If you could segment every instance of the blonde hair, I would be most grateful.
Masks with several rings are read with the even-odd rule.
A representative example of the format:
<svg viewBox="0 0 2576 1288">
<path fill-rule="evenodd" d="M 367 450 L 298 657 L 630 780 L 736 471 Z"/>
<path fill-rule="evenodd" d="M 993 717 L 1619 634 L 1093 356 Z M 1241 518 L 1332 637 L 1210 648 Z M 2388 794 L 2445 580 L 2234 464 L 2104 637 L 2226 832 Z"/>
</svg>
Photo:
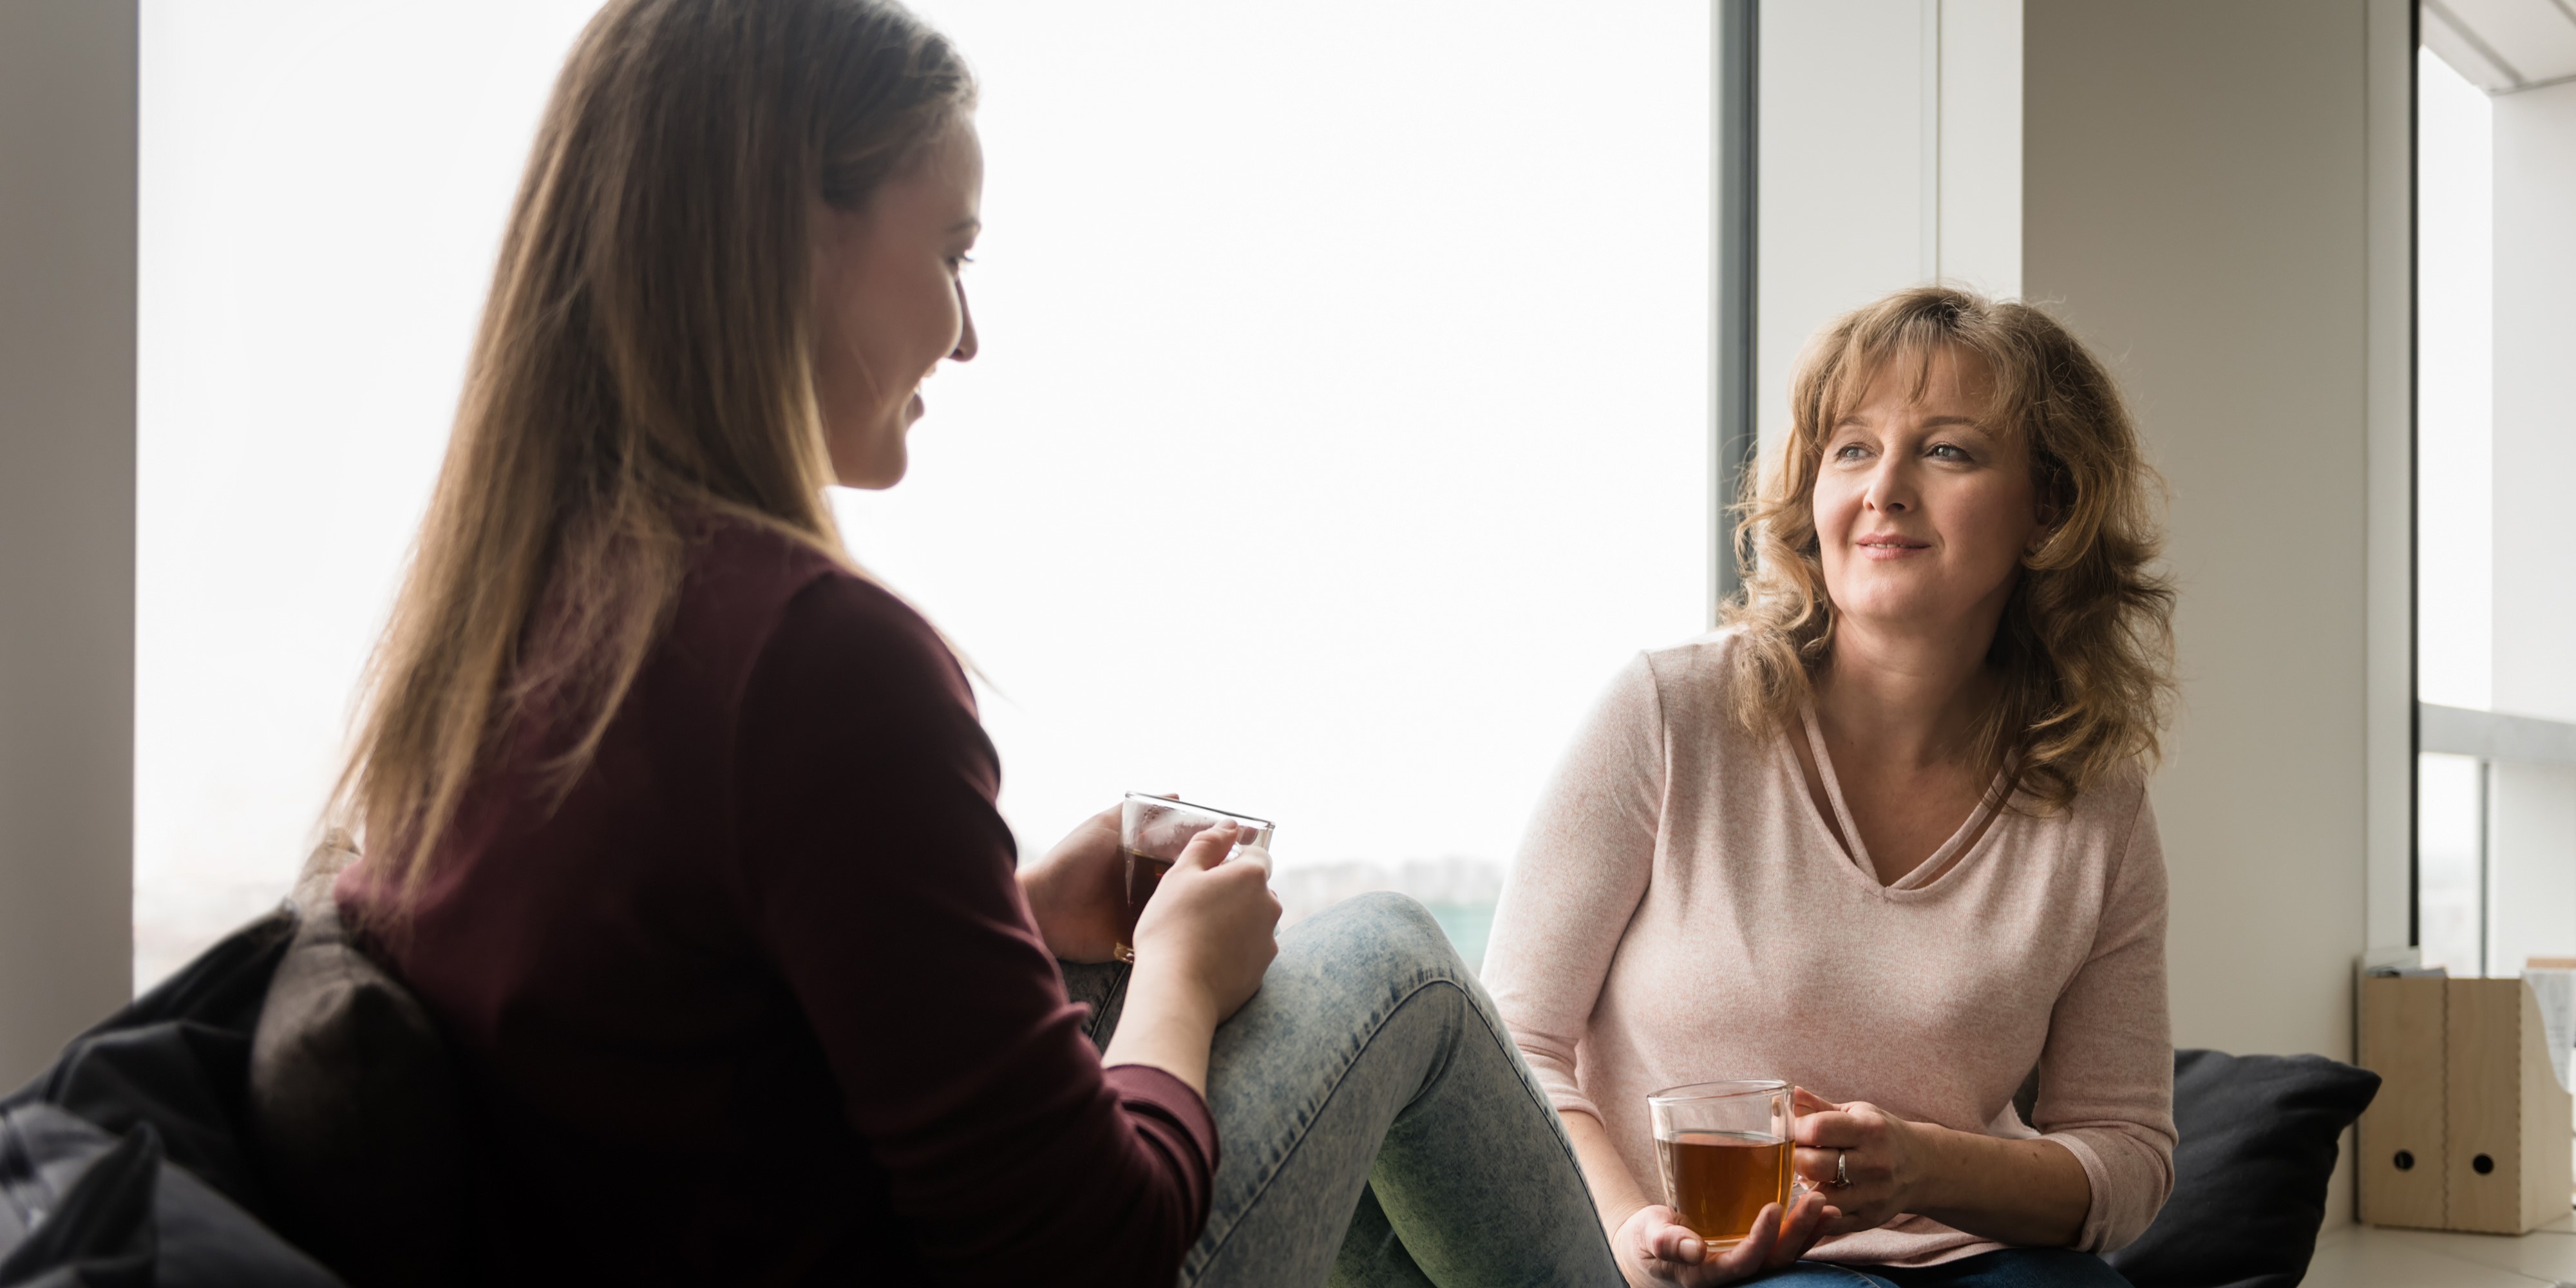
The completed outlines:
<svg viewBox="0 0 2576 1288">
<path fill-rule="evenodd" d="M 2004 679 L 2002 697 L 1973 731 L 1970 752 L 1991 769 L 2017 759 L 2017 786 L 2041 812 L 2061 809 L 2117 765 L 2155 758 L 2173 692 L 2170 582 L 2149 570 L 2161 544 L 2149 503 L 2154 476 L 2141 457 L 2130 419 L 2106 370 L 2063 326 L 2034 306 L 1942 286 L 1901 291 L 1841 318 L 1809 344 L 1792 378 L 1792 427 L 1775 469 L 1743 489 L 1734 544 L 1745 592 L 1723 615 L 1742 637 L 1732 654 L 1731 705 L 1738 723 L 1755 732 L 1789 728 L 1812 695 L 1815 674 L 1831 657 L 1836 617 L 1822 574 L 1812 499 L 1828 438 L 1878 376 L 1909 360 L 1916 366 L 1912 396 L 1921 396 L 1935 354 L 1946 350 L 1983 360 L 1992 390 L 1984 420 L 2028 445 L 2035 493 L 2051 522 L 2041 543 L 2026 555 L 1986 660 Z"/>
<path fill-rule="evenodd" d="M 719 515 L 763 525 L 846 562 L 823 491 L 833 478 L 813 390 L 808 212 L 818 200 L 851 211 L 973 106 L 973 78 L 945 38 L 890 0 L 612 0 L 586 27 L 556 82 L 513 206 L 445 460 L 394 609 L 361 689 L 356 741 L 334 797 L 335 819 L 361 829 L 373 883 L 410 905 L 469 785 L 504 752 L 542 744 L 538 777 L 560 794 L 587 764 L 671 613 L 694 532 Z"/>
</svg>

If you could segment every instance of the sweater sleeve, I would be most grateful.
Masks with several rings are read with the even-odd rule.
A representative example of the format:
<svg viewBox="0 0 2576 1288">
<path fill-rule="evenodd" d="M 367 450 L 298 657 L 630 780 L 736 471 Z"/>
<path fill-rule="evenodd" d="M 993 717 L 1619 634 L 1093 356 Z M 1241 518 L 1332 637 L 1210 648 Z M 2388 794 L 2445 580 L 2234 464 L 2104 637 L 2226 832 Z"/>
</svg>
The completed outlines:
<svg viewBox="0 0 2576 1288">
<path fill-rule="evenodd" d="M 1207 1218 L 1218 1145 L 1209 1109 L 1191 1088 L 1157 1069 L 1104 1071 L 1018 891 L 1011 833 L 995 808 L 999 768 L 957 664 L 924 621 L 878 587 L 835 573 L 811 582 L 790 601 L 748 678 L 735 736 L 736 818 L 745 918 L 797 1000 L 841 1087 L 846 1118 L 885 1171 L 891 1204 L 913 1235 L 921 1262 L 944 1282 L 1020 1284 L 1039 1266 L 1051 1283 L 1169 1283 Z"/>
<path fill-rule="evenodd" d="M 1482 975 L 1527 1064 L 1560 1112 L 1602 1117 L 1579 1083 L 1578 1049 L 1620 943 L 1648 885 L 1658 838 L 1664 775 L 1660 704 L 1650 660 L 1641 654 L 1617 675 L 1576 737 L 1538 807 L 1498 904 Z"/>
<path fill-rule="evenodd" d="M 2165 964 L 2167 881 L 2155 820 L 2142 792 L 2124 854 L 2112 875 L 2092 953 L 2056 1002 L 2042 1055 L 2034 1127 L 2077 1157 L 2091 1186 L 2091 1205 L 2075 1247 L 2097 1253 L 2121 1249 L 2145 1231 L 2163 1205 L 2173 1185 L 2172 1053 Z"/>
</svg>

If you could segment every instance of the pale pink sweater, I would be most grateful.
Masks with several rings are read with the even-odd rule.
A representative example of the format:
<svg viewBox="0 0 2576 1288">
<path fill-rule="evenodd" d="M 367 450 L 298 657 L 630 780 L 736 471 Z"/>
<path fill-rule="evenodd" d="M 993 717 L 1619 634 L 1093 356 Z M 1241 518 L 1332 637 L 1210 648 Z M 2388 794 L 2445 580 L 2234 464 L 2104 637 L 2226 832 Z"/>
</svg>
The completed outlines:
<svg viewBox="0 0 2576 1288">
<path fill-rule="evenodd" d="M 1866 1100 L 1907 1119 L 2002 1136 L 2031 1137 L 2009 1102 L 2034 1063 L 2041 1070 L 2035 1125 L 2081 1161 L 2093 1196 L 2077 1247 L 2099 1252 L 2124 1246 L 2147 1228 L 2172 1186 L 2171 1054 L 2165 974 L 2166 873 L 2139 772 L 2098 785 L 2055 816 L 2006 811 L 1952 864 L 1973 819 L 1913 874 L 1887 887 L 1827 829 L 1785 737 L 1745 735 L 1726 713 L 1723 657 L 1734 636 L 1722 632 L 1639 657 L 1621 672 L 1572 746 L 1535 817 L 1498 909 L 1483 976 L 1528 1063 L 1560 1111 L 1599 1119 L 1647 1194 L 1660 1196 L 1645 1096 L 1666 1086 L 1728 1078 L 1782 1078 L 1836 1101 Z M 1926 1264 L 2003 1246 L 1909 1214 L 1881 1228 L 1822 1243 L 1811 1257 L 1849 1264 Z M 1858 838 L 1819 740 L 1814 753 L 1845 837 Z"/>
</svg>

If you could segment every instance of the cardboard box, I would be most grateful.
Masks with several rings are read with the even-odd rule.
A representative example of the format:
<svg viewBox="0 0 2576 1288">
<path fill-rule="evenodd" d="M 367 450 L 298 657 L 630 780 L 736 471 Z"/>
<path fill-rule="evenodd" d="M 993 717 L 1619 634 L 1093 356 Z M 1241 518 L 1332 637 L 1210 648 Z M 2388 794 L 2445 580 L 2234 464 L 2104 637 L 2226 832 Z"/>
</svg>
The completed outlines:
<svg viewBox="0 0 2576 1288">
<path fill-rule="evenodd" d="M 2372 977 L 2361 980 L 2361 1064 L 2381 1074 L 2384 1086 L 2359 1123 L 2361 1216 L 2373 1224 L 2519 1235 L 2571 1211 L 2571 1145 L 2576 1143 L 2576 1103 L 2558 1083 L 2537 999 L 2523 980 Z"/>
</svg>

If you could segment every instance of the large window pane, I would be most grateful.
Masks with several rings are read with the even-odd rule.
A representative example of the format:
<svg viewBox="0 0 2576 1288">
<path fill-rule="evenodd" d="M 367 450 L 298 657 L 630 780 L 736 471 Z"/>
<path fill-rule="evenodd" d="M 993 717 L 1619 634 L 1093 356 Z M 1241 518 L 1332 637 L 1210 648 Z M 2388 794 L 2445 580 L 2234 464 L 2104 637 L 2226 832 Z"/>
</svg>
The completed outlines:
<svg viewBox="0 0 2576 1288">
<path fill-rule="evenodd" d="M 2476 755 L 2474 772 L 2445 757 L 2425 756 L 2419 775 L 2420 827 L 2418 909 L 2423 948 L 2455 971 L 2513 973 L 2532 958 L 2576 954 L 2576 674 L 2567 667 L 2567 640 L 2576 633 L 2576 587 L 2559 552 L 2559 481 L 2576 468 L 2576 435 L 2568 434 L 2564 371 L 2576 334 L 2564 301 L 2576 288 L 2576 259 L 2565 231 L 2576 224 L 2576 54 L 2564 25 L 2518 26 L 2505 9 L 2425 5 L 2418 82 L 2417 663 L 2419 694 L 2425 703 L 2475 712 L 2425 711 L 2422 750 Z M 2466 948 L 2469 911 L 2478 926 L 2474 948 Z"/>
<path fill-rule="evenodd" d="M 970 281 L 986 356 L 932 383 L 909 482 L 892 494 L 842 498 L 853 550 L 949 631 L 990 678 L 984 711 L 1005 756 L 1005 809 L 1031 849 L 1129 788 L 1179 791 L 1278 819 L 1280 882 L 1296 912 L 1370 886 L 1399 885 L 1433 900 L 1470 954 L 1529 806 L 1575 720 L 1622 657 L 1705 625 L 1708 28 L 1704 7 L 1642 0 L 1585 7 L 1343 3 L 1291 6 L 978 0 L 920 6 L 957 36 L 985 81 L 989 233 Z M 138 985 L 279 896 L 308 839 L 340 750 L 346 704 L 436 466 L 502 221 L 547 87 L 594 0 L 354 7 L 329 0 L 145 1 L 142 12 L 142 288 L 137 859 Z"/>
<path fill-rule="evenodd" d="M 136 987 L 146 988 L 225 929 L 275 903 L 301 860 L 338 764 L 348 702 L 436 470 L 510 196 L 555 70 L 597 0 L 493 0 L 441 5 L 350 5 L 337 0 L 145 0 L 140 11 L 136 873 Z"/>
<path fill-rule="evenodd" d="M 1625 655 L 1705 624 L 1708 29 L 1706 7 L 1647 3 L 1588 6 L 1577 23 L 1554 7 L 1350 2 L 1275 6 L 964 2 L 921 6 L 961 39 L 985 81 L 986 237 L 969 280 L 984 356 L 932 382 L 903 487 L 843 498 L 852 549 L 952 632 L 993 681 L 984 710 L 1005 755 L 1004 808 L 1032 850 L 1128 788 L 1175 791 L 1277 819 L 1280 884 L 1293 916 L 1340 894 L 1391 884 L 1450 907 L 1453 936 L 1473 940 L 1540 785 L 1579 714 Z"/>
<path fill-rule="evenodd" d="M 2419 51 L 2417 257 L 2417 670 L 2420 701 L 2482 710 L 2491 706 L 2493 669 L 2492 385 L 2493 287 L 2492 111 L 2487 97 L 2429 49 Z"/>
<path fill-rule="evenodd" d="M 2418 756 L 2418 896 L 2419 944 L 2424 965 L 2446 967 L 2453 975 L 2474 976 L 2485 974 L 2486 917 L 2484 859 L 2486 824 L 2483 766 L 2472 757 L 2429 753 Z"/>
</svg>

